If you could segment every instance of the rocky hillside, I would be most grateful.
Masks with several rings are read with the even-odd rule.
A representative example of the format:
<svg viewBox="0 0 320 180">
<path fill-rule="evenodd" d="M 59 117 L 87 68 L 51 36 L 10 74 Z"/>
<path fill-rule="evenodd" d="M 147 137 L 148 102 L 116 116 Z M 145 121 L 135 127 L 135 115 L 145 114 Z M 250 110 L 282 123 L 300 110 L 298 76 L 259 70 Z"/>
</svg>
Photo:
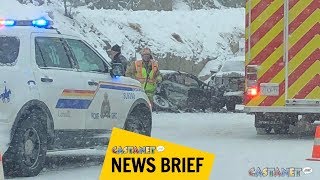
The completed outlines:
<svg viewBox="0 0 320 180">
<path fill-rule="evenodd" d="M 19 5 L 21 10 L 17 11 L 22 13 L 26 11 L 21 9 L 29 9 L 34 14 L 40 13 L 40 10 L 49 15 L 53 20 L 57 28 L 62 32 L 76 34 L 82 37 L 88 41 L 104 55 L 107 56 L 105 50 L 116 44 L 121 45 L 125 56 L 131 60 L 139 58 L 139 50 L 146 46 L 150 47 L 159 61 L 162 69 L 177 70 L 184 71 L 203 76 L 210 74 L 210 70 L 217 64 L 241 53 L 239 50 L 239 41 L 244 35 L 244 8 L 222 8 L 221 4 L 214 0 L 207 1 L 215 1 L 215 5 L 221 9 L 203 9 L 190 11 L 190 6 L 183 2 L 174 1 L 174 5 L 177 10 L 171 11 L 138 11 L 98 9 L 94 7 L 100 3 L 105 4 L 108 0 L 103 1 L 95 0 L 93 4 L 93 0 L 78 0 L 67 4 L 67 8 L 68 16 L 65 16 L 65 12 L 63 0 L 18 0 L 19 2 L 27 5 Z M 0 15 L 7 14 L 12 15 L 11 8 L 15 3 L 11 0 L 1 0 L 9 2 L 0 7 Z M 160 3 L 161 1 L 153 0 L 152 2 Z M 125 2 L 124 1 L 111 1 L 114 2 Z"/>
<path fill-rule="evenodd" d="M 207 9 L 211 9 L 213 8 L 217 9 L 226 8 L 239 8 L 245 6 L 245 0 L 59 0 L 61 1 L 65 1 L 68 6 L 72 8 L 82 6 L 87 6 L 91 9 L 99 9 L 104 8 L 102 9 L 130 10 L 137 11 L 142 10 L 146 10 L 171 11 L 177 9 L 179 9 L 181 5 L 191 10 Z M 23 4 L 27 4 L 31 3 L 35 5 L 42 5 L 46 3 L 49 3 L 53 0 L 17 0 Z"/>
</svg>

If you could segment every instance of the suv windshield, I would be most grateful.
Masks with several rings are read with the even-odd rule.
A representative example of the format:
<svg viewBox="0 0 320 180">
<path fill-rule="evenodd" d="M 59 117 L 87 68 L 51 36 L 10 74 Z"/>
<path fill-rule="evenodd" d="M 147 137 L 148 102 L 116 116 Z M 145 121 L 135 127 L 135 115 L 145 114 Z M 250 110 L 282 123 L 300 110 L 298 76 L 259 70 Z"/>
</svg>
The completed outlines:
<svg viewBox="0 0 320 180">
<path fill-rule="evenodd" d="M 3 64 L 7 64 L 14 63 L 18 56 L 19 52 L 20 41 L 16 37 L 0 36 L 0 63 Z"/>
<path fill-rule="evenodd" d="M 243 71 L 241 72 L 245 71 L 245 66 L 244 61 L 226 61 L 221 69 L 222 72 L 228 72 L 239 71 Z"/>
</svg>

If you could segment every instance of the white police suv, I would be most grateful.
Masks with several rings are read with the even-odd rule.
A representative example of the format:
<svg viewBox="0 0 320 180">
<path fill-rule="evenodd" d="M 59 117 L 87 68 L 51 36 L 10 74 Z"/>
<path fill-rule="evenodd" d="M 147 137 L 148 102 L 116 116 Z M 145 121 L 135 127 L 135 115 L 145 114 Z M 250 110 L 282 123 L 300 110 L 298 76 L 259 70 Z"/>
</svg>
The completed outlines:
<svg viewBox="0 0 320 180">
<path fill-rule="evenodd" d="M 43 169 L 46 153 L 50 151 L 85 148 L 106 145 L 113 126 L 141 134 L 150 136 L 152 124 L 151 105 L 139 82 L 130 78 L 119 76 L 122 65 L 116 64 L 112 67 L 99 53 L 86 42 L 75 36 L 62 34 L 52 27 L 53 22 L 45 19 L 25 20 L 0 20 L 0 151 L 4 156 L 4 167 L 6 175 L 13 176 L 36 176 Z"/>
</svg>

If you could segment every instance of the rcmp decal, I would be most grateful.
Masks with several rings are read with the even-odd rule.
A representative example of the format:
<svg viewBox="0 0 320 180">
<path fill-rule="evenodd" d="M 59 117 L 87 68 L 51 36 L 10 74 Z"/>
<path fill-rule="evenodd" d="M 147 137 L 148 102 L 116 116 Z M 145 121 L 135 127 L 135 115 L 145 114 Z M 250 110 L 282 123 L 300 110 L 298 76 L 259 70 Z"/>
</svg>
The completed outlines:
<svg viewBox="0 0 320 180">
<path fill-rule="evenodd" d="M 0 99 L 1 99 L 3 103 L 9 103 L 10 101 L 10 96 L 12 93 L 10 89 L 7 89 L 6 85 L 5 87 L 1 94 L 0 95 Z"/>
<path fill-rule="evenodd" d="M 132 100 L 136 99 L 135 94 L 136 93 L 130 92 L 124 92 L 123 95 L 123 99 L 128 100 Z"/>
<path fill-rule="evenodd" d="M 101 112 L 100 116 L 102 119 L 106 117 L 109 118 L 111 117 L 111 108 L 109 99 L 108 94 L 109 93 L 105 93 L 104 95 L 104 99 L 101 106 Z"/>
<path fill-rule="evenodd" d="M 99 113 L 91 113 L 91 118 L 94 119 L 99 119 Z"/>
<path fill-rule="evenodd" d="M 108 118 L 114 119 L 118 119 L 118 113 L 112 112 L 111 111 L 111 107 L 109 99 L 109 96 L 107 92 L 105 93 L 104 94 L 104 99 L 101 106 L 101 111 L 100 115 L 101 119 Z"/>
<path fill-rule="evenodd" d="M 58 114 L 59 117 L 71 118 L 71 113 L 68 109 L 67 111 L 59 111 Z"/>
<path fill-rule="evenodd" d="M 56 105 L 56 108 L 61 109 L 88 109 L 95 95 L 95 91 L 85 90 L 74 90 L 64 89 L 62 93 L 62 98 L 59 99 Z"/>
<path fill-rule="evenodd" d="M 96 94 L 99 90 L 99 89 L 118 90 L 123 91 L 125 92 L 123 96 L 124 99 L 135 99 L 135 93 L 133 93 L 138 91 L 143 92 L 142 88 L 139 86 L 121 84 L 117 83 L 107 82 L 100 82 L 98 87 L 97 89 L 93 91 L 89 90 L 80 90 L 64 89 L 61 95 L 61 97 L 58 101 L 56 105 L 56 108 L 61 109 L 89 109 L 90 106 Z M 101 107 L 101 114 L 97 115 L 103 118 L 107 117 L 110 118 L 111 116 L 110 103 L 108 99 L 108 94 L 104 94 L 104 100 Z M 96 114 L 91 116 L 96 117 Z"/>
<path fill-rule="evenodd" d="M 99 119 L 100 119 L 100 115 L 101 117 L 100 113 L 93 113 L 95 112 L 91 113 L 91 119 L 96 119 L 94 120 Z M 118 113 L 114 112 L 112 113 L 111 113 L 109 118 L 114 119 L 118 119 Z M 105 118 L 104 116 L 103 118 Z"/>
<path fill-rule="evenodd" d="M 111 113 L 111 119 L 118 119 L 118 113 Z"/>
</svg>

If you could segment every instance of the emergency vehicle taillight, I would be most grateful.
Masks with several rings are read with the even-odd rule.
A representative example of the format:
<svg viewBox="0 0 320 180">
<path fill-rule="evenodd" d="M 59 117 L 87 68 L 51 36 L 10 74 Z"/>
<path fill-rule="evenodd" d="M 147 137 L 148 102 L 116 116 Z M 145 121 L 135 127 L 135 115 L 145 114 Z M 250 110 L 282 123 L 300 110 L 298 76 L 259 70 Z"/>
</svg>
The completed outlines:
<svg viewBox="0 0 320 180">
<path fill-rule="evenodd" d="M 249 87 L 247 90 L 247 95 L 250 96 L 256 96 L 258 93 L 258 89 L 255 87 Z"/>
<path fill-rule="evenodd" d="M 247 89 L 246 93 L 247 95 L 252 97 L 253 96 L 259 95 L 258 94 L 257 81 L 258 77 L 257 72 L 257 66 L 255 65 L 248 65 L 246 68 L 246 85 Z"/>
</svg>

